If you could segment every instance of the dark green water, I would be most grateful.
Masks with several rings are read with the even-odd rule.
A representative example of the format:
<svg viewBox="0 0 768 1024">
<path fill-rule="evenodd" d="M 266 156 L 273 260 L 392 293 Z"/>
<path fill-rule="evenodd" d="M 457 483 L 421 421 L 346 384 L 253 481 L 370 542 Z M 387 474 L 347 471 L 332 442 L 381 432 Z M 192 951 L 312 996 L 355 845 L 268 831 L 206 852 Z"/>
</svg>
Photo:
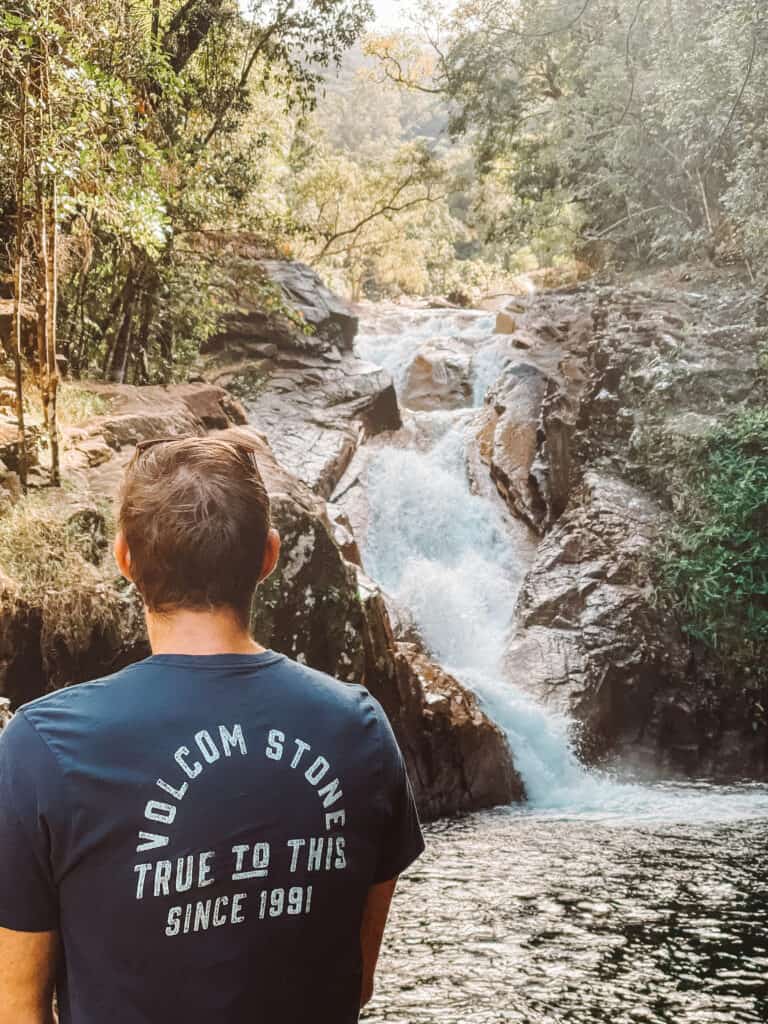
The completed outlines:
<svg viewBox="0 0 768 1024">
<path fill-rule="evenodd" d="M 709 807 L 706 790 L 697 789 L 693 803 L 684 789 L 678 798 L 682 817 L 690 809 L 692 820 L 675 820 L 675 791 L 664 791 L 663 816 L 638 815 L 624 819 L 540 814 L 500 810 L 428 827 L 428 854 L 401 882 L 381 964 L 378 992 L 364 1019 L 369 1022 L 485 1024 L 559 1022 L 574 1024 L 750 1024 L 768 1021 L 768 803 L 764 789 L 715 791 Z"/>
</svg>

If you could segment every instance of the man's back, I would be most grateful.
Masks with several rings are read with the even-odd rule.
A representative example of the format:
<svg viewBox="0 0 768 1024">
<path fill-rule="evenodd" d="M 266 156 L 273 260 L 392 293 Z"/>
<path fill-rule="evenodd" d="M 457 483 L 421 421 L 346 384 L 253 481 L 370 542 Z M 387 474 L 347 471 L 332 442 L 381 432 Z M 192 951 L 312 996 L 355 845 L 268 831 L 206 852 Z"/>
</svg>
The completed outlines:
<svg viewBox="0 0 768 1024">
<path fill-rule="evenodd" d="M 108 679 L 70 688 L 27 705 L 9 725 L 0 745 L 0 845 L 3 851 L 0 925 L 20 931 L 60 930 L 64 953 L 58 994 L 62 1024 L 164 1024 L 168 1022 L 325 1021 L 338 1024 L 357 1020 L 361 985 L 360 924 L 369 887 L 396 876 L 424 849 L 402 759 L 381 708 L 363 688 L 344 685 L 269 651 L 261 654 L 157 655 Z"/>
</svg>

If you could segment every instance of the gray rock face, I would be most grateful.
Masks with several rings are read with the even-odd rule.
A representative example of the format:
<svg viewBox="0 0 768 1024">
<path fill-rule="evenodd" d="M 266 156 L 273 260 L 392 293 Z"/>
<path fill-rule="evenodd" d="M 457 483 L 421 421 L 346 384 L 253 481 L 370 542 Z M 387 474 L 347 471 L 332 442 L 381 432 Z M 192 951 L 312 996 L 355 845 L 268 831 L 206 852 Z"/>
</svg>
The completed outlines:
<svg viewBox="0 0 768 1024">
<path fill-rule="evenodd" d="M 768 731 L 762 721 L 768 693 L 738 677 L 682 633 L 673 609 L 658 609 L 648 575 L 653 551 L 662 540 L 669 513 L 663 507 L 675 493 L 675 467 L 654 451 L 668 439 L 698 435 L 741 406 L 765 401 L 764 381 L 759 371 L 760 332 L 748 315 L 750 296 L 738 283 L 718 280 L 712 295 L 669 286 L 668 278 L 662 286 L 650 281 L 648 287 L 588 287 L 541 295 L 533 304 L 518 299 L 505 329 L 534 341 L 524 355 L 510 358 L 489 401 L 479 441 L 482 458 L 510 508 L 542 533 L 535 561 L 520 593 L 516 629 L 509 646 L 508 667 L 514 678 L 551 706 L 570 713 L 579 724 L 581 748 L 587 758 L 618 757 L 644 770 L 706 774 L 724 778 L 768 775 Z"/>
<path fill-rule="evenodd" d="M 400 427 L 400 417 L 396 396 L 389 375 L 380 368 L 346 355 L 337 362 L 330 362 L 318 356 L 294 357 L 287 366 L 282 359 L 264 367 L 261 387 L 241 392 L 248 417 L 269 440 L 281 464 L 324 498 L 330 495 L 362 442 L 373 434 Z"/>
<path fill-rule="evenodd" d="M 572 447 L 577 411 L 577 407 L 560 380 L 547 374 L 533 362 L 510 362 L 487 396 L 484 409 L 479 421 L 478 436 L 480 458 L 488 467 L 492 479 L 511 511 L 540 534 L 550 527 L 566 507 L 574 473 Z"/>
<path fill-rule="evenodd" d="M 353 314 L 349 305 L 326 286 L 318 274 L 305 264 L 293 261 L 266 260 L 261 263 L 269 279 L 280 287 L 287 300 L 315 330 L 318 337 L 342 350 L 351 351 L 358 327 L 358 318 Z"/>
<path fill-rule="evenodd" d="M 281 352 L 287 350 L 315 352 L 351 351 L 359 320 L 347 303 L 325 286 L 318 274 L 306 265 L 295 261 L 264 258 L 250 254 L 248 250 L 229 245 L 221 257 L 226 265 L 230 282 L 229 300 L 222 316 L 219 329 L 208 343 L 208 351 L 239 348 L 252 354 L 255 346 L 260 346 L 264 355 L 268 354 L 270 345 Z M 280 313 L 265 312 L 265 296 L 268 283 L 277 288 L 287 306 L 295 312 L 295 317 L 290 318 Z"/>
<path fill-rule="evenodd" d="M 659 692 L 684 681 L 688 662 L 688 647 L 676 625 L 654 607 L 652 590 L 646 576 L 646 567 L 664 521 L 661 511 L 647 496 L 617 478 L 589 471 L 571 506 L 542 541 L 519 596 L 517 615 L 519 627 L 508 648 L 507 663 L 510 675 L 548 704 L 573 716 L 585 726 L 581 745 L 590 757 L 645 745 L 656 763 L 659 755 L 648 732 Z"/>
<path fill-rule="evenodd" d="M 436 339 L 421 346 L 406 371 L 401 391 L 401 402 L 407 408 L 417 410 L 453 409 L 468 405 L 471 395 L 471 387 L 469 377 L 470 355 L 465 346 L 450 339 Z"/>
<path fill-rule="evenodd" d="M 364 639 L 366 684 L 387 711 L 407 761 L 420 813 L 428 818 L 524 800 L 523 784 L 515 769 L 505 737 L 480 709 L 475 697 L 432 661 L 416 643 L 396 642 L 385 599 L 379 590 L 360 573 L 361 597 L 365 614 Z"/>
<path fill-rule="evenodd" d="M 227 258 L 231 265 L 231 305 L 223 315 L 222 328 L 210 342 L 207 376 L 242 399 L 249 419 L 267 438 L 281 464 L 320 495 L 329 497 L 361 442 L 379 431 L 399 428 L 400 414 L 392 381 L 386 371 L 357 359 L 351 352 L 358 322 L 349 305 L 326 287 L 315 272 L 301 263 L 253 257 L 227 249 Z M 264 312 L 264 281 L 277 285 L 294 318 Z M 306 334 L 298 324 L 307 324 L 312 330 Z"/>
<path fill-rule="evenodd" d="M 257 362 L 243 361 L 211 367 L 209 375 L 241 398 L 247 417 L 267 438 L 281 464 L 324 498 L 330 495 L 361 443 L 371 435 L 400 426 L 400 414 L 390 376 L 380 368 L 346 355 L 334 360 L 311 354 L 293 354 L 290 359 L 283 357 Z"/>
</svg>

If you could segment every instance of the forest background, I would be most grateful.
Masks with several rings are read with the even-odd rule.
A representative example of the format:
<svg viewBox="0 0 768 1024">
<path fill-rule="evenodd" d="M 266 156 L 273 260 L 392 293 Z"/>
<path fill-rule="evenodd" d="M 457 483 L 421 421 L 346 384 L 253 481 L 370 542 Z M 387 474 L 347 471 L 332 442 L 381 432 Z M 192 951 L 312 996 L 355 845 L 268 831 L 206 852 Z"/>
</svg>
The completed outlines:
<svg viewBox="0 0 768 1024">
<path fill-rule="evenodd" d="M 306 261 L 353 300 L 442 295 L 461 305 L 514 288 L 519 272 L 544 272 L 544 283 L 683 261 L 728 262 L 744 269 L 765 318 L 768 251 L 768 15 L 763 0 L 462 0 L 452 8 L 421 0 L 395 32 L 377 31 L 365 0 L 70 0 L 7 0 L 0 14 L 0 301 L 12 325 L 6 356 L 16 378 L 20 434 L 31 403 L 39 402 L 48 434 L 53 482 L 58 480 L 57 406 L 60 374 L 142 384 L 183 379 L 215 327 L 229 281 L 206 238 L 245 232 L 266 252 Z M 692 627 L 705 639 L 724 608 L 747 622 L 749 657 L 768 639 L 768 548 L 764 539 L 768 426 L 764 410 L 750 410 L 689 457 L 690 501 L 679 501 L 682 533 L 667 577 L 689 605 Z M 280 295 L 264 278 L 264 309 L 280 309 Z M 734 480 L 753 487 L 734 507 Z M 712 496 L 709 519 L 699 513 L 701 492 Z M 737 569 L 730 534 L 738 529 Z"/>
</svg>

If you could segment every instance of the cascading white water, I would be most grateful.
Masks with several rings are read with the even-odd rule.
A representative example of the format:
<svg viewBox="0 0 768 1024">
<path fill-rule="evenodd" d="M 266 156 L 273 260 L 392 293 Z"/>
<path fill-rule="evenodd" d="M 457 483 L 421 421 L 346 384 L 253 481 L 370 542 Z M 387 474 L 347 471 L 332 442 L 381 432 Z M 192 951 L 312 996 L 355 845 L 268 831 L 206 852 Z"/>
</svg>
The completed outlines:
<svg viewBox="0 0 768 1024">
<path fill-rule="evenodd" d="M 619 782 L 584 768 L 571 749 L 569 720 L 543 707 L 504 677 L 502 664 L 517 592 L 526 568 L 524 528 L 509 519 L 498 500 L 472 492 L 467 473 L 466 452 L 476 407 L 447 411 L 407 413 L 409 442 L 376 447 L 371 453 L 366 470 L 369 516 L 363 545 L 365 568 L 412 616 L 433 655 L 451 673 L 476 692 L 489 714 L 506 731 L 532 807 L 570 813 L 629 813 L 659 817 L 740 817 L 766 813 L 768 799 L 764 792 L 684 788 L 647 787 Z M 474 406 L 478 406 L 501 368 L 491 343 L 494 320 L 485 314 L 412 313 L 397 312 L 364 328 L 356 343 L 360 356 L 389 369 L 398 388 L 420 343 L 441 333 L 472 343 Z"/>
</svg>

